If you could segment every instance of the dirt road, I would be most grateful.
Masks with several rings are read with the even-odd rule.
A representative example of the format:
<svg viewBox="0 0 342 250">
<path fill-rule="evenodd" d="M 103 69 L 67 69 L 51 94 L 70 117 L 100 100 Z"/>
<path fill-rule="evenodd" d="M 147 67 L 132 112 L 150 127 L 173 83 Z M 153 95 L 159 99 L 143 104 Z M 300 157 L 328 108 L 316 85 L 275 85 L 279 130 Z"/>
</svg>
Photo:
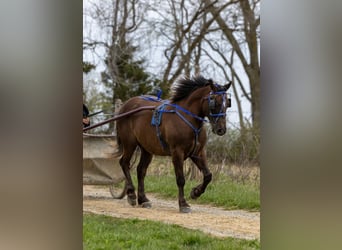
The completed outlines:
<svg viewBox="0 0 342 250">
<path fill-rule="evenodd" d="M 218 237 L 231 237 L 245 239 L 260 239 L 260 212 L 249 212 L 241 210 L 224 210 L 220 208 L 204 205 L 199 205 L 191 204 L 191 200 L 188 201 L 191 206 L 192 212 L 188 214 L 183 214 L 178 212 L 178 204 L 177 200 L 163 200 L 151 194 L 147 194 L 152 203 L 152 208 L 148 209 L 139 207 L 133 207 L 128 204 L 125 198 L 121 200 L 116 200 L 111 197 L 108 187 L 104 186 L 89 186 L 83 186 L 83 211 L 97 214 L 101 214 L 121 218 L 134 218 L 160 221 L 169 224 L 176 224 L 191 229 L 196 229 Z"/>
</svg>

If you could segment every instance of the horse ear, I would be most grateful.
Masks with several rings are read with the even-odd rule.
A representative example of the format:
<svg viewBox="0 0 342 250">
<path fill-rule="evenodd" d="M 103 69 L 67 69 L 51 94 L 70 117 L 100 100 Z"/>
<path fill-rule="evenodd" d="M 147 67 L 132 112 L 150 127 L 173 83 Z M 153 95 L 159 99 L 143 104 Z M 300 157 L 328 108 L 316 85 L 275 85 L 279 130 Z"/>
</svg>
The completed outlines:
<svg viewBox="0 0 342 250">
<path fill-rule="evenodd" d="M 212 79 L 208 79 L 206 85 L 211 85 L 211 87 L 214 83 Z"/>
<path fill-rule="evenodd" d="M 226 92 L 228 89 L 229 89 L 232 83 L 232 81 L 230 81 L 230 82 L 223 86 Z"/>
<path fill-rule="evenodd" d="M 207 84 L 205 85 L 209 85 L 213 91 L 217 91 L 217 88 L 214 83 L 212 79 L 208 79 Z"/>
</svg>

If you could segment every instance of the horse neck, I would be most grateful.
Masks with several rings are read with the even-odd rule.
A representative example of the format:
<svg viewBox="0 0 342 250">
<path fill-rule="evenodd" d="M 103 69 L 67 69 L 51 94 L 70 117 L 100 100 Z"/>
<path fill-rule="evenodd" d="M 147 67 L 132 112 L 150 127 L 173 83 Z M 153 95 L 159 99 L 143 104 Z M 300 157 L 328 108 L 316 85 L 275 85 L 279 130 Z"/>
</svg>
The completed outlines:
<svg viewBox="0 0 342 250">
<path fill-rule="evenodd" d="M 204 118 L 205 114 L 204 113 L 202 102 L 203 102 L 203 97 L 205 97 L 210 91 L 210 87 L 204 87 L 196 90 L 192 93 L 189 96 L 189 97 L 179 102 L 178 105 L 181 106 L 189 111 L 194 114 L 200 117 Z"/>
</svg>

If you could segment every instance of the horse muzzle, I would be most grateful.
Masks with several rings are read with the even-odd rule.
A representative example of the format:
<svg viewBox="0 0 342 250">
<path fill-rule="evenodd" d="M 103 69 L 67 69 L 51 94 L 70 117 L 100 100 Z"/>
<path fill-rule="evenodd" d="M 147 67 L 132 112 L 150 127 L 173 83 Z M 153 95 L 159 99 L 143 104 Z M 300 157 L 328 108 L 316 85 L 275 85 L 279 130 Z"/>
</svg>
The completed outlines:
<svg viewBox="0 0 342 250">
<path fill-rule="evenodd" d="M 218 135 L 221 136 L 223 136 L 226 132 L 226 128 L 217 128 L 213 129 L 213 132 Z"/>
</svg>

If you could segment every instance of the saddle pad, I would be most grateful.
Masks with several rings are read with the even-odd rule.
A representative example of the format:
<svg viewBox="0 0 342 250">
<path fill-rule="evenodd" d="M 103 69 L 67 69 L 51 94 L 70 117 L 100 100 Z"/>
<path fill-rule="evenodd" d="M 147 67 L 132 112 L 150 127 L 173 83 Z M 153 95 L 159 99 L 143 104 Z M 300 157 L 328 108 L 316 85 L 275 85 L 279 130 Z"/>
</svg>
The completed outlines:
<svg viewBox="0 0 342 250">
<path fill-rule="evenodd" d="M 159 105 L 154 111 L 152 116 L 151 125 L 156 126 L 160 126 L 162 117 L 162 115 L 166 109 L 166 103 Z"/>
</svg>

